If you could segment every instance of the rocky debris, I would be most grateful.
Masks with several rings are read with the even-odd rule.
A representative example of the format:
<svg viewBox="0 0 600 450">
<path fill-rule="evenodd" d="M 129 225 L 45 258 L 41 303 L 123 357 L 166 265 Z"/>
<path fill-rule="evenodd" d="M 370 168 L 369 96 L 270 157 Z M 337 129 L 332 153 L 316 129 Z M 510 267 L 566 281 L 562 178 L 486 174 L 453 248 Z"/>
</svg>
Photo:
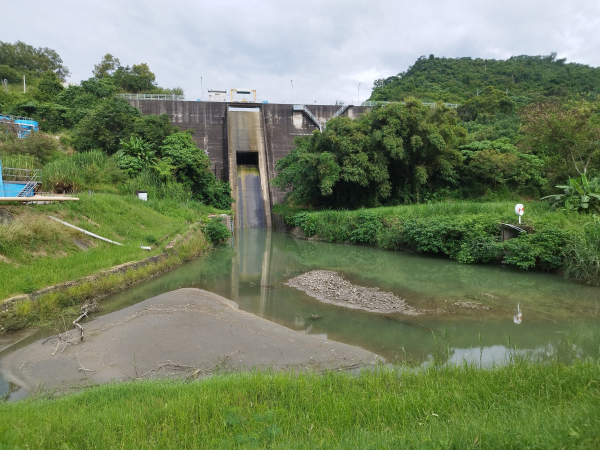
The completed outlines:
<svg viewBox="0 0 600 450">
<path fill-rule="evenodd" d="M 390 292 L 384 292 L 376 288 L 365 287 L 352 284 L 334 271 L 322 270 L 314 270 L 290 279 L 285 284 L 303 291 L 320 301 L 346 307 L 380 313 L 400 313 L 414 316 L 423 314 L 424 312 L 406 304 L 405 300 Z"/>
<path fill-rule="evenodd" d="M 452 303 L 453 305 L 461 308 L 482 309 L 490 310 L 490 307 L 482 305 L 481 303 L 471 302 L 460 301 Z"/>
<path fill-rule="evenodd" d="M 309 319 L 312 320 L 317 320 L 321 318 L 321 316 L 314 314 L 310 316 Z"/>
</svg>

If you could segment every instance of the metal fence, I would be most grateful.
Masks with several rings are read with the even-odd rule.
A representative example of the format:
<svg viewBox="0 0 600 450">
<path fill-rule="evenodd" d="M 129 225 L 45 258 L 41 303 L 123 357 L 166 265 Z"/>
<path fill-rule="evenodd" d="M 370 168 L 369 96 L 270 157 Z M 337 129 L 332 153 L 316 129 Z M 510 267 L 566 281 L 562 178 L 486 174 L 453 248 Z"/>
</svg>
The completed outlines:
<svg viewBox="0 0 600 450">
<path fill-rule="evenodd" d="M 371 107 L 379 105 L 383 105 L 395 103 L 405 104 L 405 102 L 397 102 L 377 101 L 365 101 L 361 103 L 361 106 L 366 106 Z M 460 106 L 459 104 L 447 103 L 442 103 L 447 107 L 456 109 Z M 437 103 L 423 102 L 422 103 L 423 105 L 428 106 L 434 109 L 437 105 Z"/>
<path fill-rule="evenodd" d="M 7 122 L 14 122 L 18 124 L 36 126 L 39 124 L 34 119 L 18 116 L 8 115 L 4 114 L 0 114 L 0 123 Z"/>
<path fill-rule="evenodd" d="M 1 172 L 2 180 L 5 182 L 41 182 L 41 169 L 26 169 L 12 168 L 2 167 Z"/>
<path fill-rule="evenodd" d="M 163 94 L 136 94 L 126 93 L 124 94 L 117 94 L 117 96 L 125 99 L 144 100 L 167 100 L 180 101 L 185 100 L 185 95 Z"/>
</svg>

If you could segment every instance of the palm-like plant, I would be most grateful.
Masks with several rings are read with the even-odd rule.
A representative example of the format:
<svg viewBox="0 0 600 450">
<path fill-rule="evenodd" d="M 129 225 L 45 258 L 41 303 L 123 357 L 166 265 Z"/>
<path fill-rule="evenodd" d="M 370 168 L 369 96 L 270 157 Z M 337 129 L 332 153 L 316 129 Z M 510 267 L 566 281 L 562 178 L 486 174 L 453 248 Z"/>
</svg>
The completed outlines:
<svg viewBox="0 0 600 450">
<path fill-rule="evenodd" d="M 556 188 L 563 189 L 564 193 L 545 196 L 540 200 L 545 200 L 554 201 L 553 207 L 559 207 L 564 206 L 565 209 L 579 212 L 600 211 L 600 178 L 596 177 L 589 180 L 585 174 L 581 174 L 580 178 L 570 178 L 567 185 L 558 185 Z"/>
<path fill-rule="evenodd" d="M 128 156 L 138 159 L 145 165 L 152 165 L 156 160 L 155 152 L 152 148 L 151 144 L 136 136 L 131 136 L 129 142 L 120 140 L 121 148 L 117 153 L 117 157 Z"/>
</svg>

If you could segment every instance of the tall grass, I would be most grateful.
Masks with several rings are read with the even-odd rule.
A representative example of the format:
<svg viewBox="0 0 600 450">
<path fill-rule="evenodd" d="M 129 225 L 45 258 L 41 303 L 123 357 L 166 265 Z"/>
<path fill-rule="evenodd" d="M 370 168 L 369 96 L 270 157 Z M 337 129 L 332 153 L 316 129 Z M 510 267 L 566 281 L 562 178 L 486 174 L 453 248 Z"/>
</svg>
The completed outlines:
<svg viewBox="0 0 600 450">
<path fill-rule="evenodd" d="M 44 167 L 42 175 L 43 181 L 43 188 L 45 191 L 61 193 L 65 191 L 69 192 L 84 189 L 102 189 L 112 191 L 116 191 L 115 185 L 123 181 L 124 176 L 117 166 L 113 158 L 107 156 L 103 151 L 97 150 L 79 153 L 68 156 L 64 156 L 51 162 Z"/>
<path fill-rule="evenodd" d="M 120 185 L 120 193 L 125 195 L 130 194 L 138 190 L 143 190 L 148 191 L 149 198 L 162 200 L 167 199 L 176 202 L 186 202 L 192 199 L 191 191 L 187 190 L 182 184 L 171 181 L 163 181 L 156 172 L 147 169 L 142 171 L 139 175 L 134 178 L 128 179 Z"/>
<path fill-rule="evenodd" d="M 481 370 L 468 365 L 415 370 L 390 369 L 383 367 L 354 376 L 342 373 L 246 372 L 216 376 L 194 383 L 170 382 L 160 380 L 107 385 L 55 399 L 39 397 L 17 403 L 0 405 L 0 434 L 7 448 L 19 447 L 52 449 L 65 448 L 271 448 L 283 449 L 468 448 L 598 448 L 600 443 L 600 368 L 596 362 L 579 362 L 571 366 L 519 362 L 501 367 Z"/>
<path fill-rule="evenodd" d="M 34 156 L 21 154 L 6 154 L 0 156 L 0 160 L 3 168 L 35 169 L 41 168 L 41 165 L 38 160 Z"/>
<path fill-rule="evenodd" d="M 585 225 L 582 233 L 573 236 L 565 250 L 565 276 L 596 285 L 600 285 L 600 220 L 596 220 Z"/>
</svg>

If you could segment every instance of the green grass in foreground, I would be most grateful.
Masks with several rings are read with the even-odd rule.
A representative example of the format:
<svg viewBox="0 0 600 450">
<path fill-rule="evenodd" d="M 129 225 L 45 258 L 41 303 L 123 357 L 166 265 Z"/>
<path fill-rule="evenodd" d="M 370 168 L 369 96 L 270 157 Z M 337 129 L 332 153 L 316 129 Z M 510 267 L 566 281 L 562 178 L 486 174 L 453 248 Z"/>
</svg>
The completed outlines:
<svg viewBox="0 0 600 450">
<path fill-rule="evenodd" d="M 17 404 L 0 404 L 0 448 L 42 448 L 46 449 L 107 448 L 311 448 L 345 449 L 352 448 L 595 448 L 600 447 L 600 366 L 589 361 L 567 366 L 555 362 L 547 364 L 523 362 L 482 370 L 467 366 L 396 371 L 383 367 L 373 372 L 364 372 L 358 377 L 342 373 L 304 374 L 256 372 L 219 375 L 199 382 L 145 381 L 95 387 L 59 398 L 33 398 Z"/>
<path fill-rule="evenodd" d="M 145 203 L 132 196 L 122 196 L 114 194 L 82 194 L 78 202 L 55 203 L 48 205 L 14 205 L 1 207 L 14 218 L 9 224 L 0 222 L 0 301 L 14 295 L 31 292 L 44 287 L 90 275 L 100 270 L 160 253 L 165 245 L 178 234 L 187 230 L 191 223 L 212 212 L 221 212 L 196 202 L 183 203 L 164 200 L 153 200 Z M 91 232 L 126 245 L 119 246 L 99 241 L 49 219 L 48 214 Z M 86 241 L 90 248 L 84 251 L 75 242 Z M 151 252 L 139 249 L 139 245 L 148 245 L 154 248 Z"/>
</svg>

